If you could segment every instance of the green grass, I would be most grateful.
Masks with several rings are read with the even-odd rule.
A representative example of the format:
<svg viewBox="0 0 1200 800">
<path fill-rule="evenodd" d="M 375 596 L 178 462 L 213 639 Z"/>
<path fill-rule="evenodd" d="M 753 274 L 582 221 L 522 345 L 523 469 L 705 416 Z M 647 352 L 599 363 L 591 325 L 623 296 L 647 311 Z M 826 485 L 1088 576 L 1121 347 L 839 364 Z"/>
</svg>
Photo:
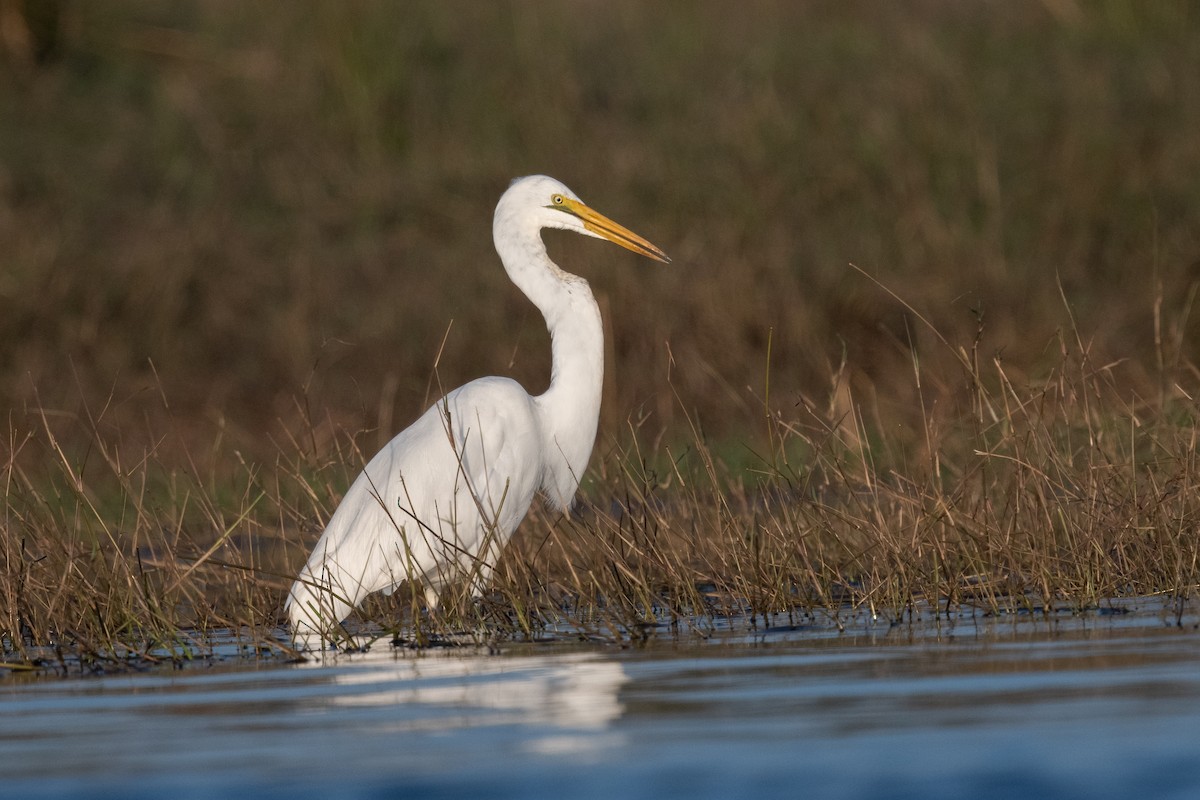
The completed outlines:
<svg viewBox="0 0 1200 800">
<path fill-rule="evenodd" d="M 64 640 L 94 655 L 179 641 L 186 631 L 245 626 L 262 638 L 276 621 L 286 584 L 358 466 L 430 401 L 434 370 L 446 387 L 486 374 L 513 375 L 536 393 L 548 382 L 548 341 L 538 314 L 506 280 L 490 245 L 491 208 L 512 176 L 542 171 L 563 179 L 595 206 L 665 247 L 674 265 L 653 267 L 599 244 L 548 235 L 553 255 L 591 280 L 607 319 L 609 348 L 601 437 L 583 493 L 591 510 L 566 521 L 535 516 L 522 530 L 497 577 L 505 624 L 528 633 L 564 607 L 604 601 L 589 623 L 628 633 L 648 614 L 866 605 L 894 615 L 917 602 L 1089 605 L 1110 594 L 1192 591 L 1196 585 L 1193 499 L 1200 187 L 1200 16 L 1185 2 L 922 4 L 756 2 L 733 12 L 728 3 L 293 3 L 284 11 L 240 4 L 72 0 L 43 51 L 4 37 L 0 103 L 0 403 L 5 418 L 1 629 L 17 652 Z M 411 624 L 403 598 L 369 612 L 390 624 Z"/>
</svg>

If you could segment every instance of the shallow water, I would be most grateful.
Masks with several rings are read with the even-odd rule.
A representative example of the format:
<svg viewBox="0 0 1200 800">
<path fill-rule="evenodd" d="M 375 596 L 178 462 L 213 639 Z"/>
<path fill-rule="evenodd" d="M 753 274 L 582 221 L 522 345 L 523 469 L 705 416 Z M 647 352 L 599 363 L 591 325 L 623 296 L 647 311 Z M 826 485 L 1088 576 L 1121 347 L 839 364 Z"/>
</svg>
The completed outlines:
<svg viewBox="0 0 1200 800">
<path fill-rule="evenodd" d="M 283 797 L 307 790 L 320 797 L 631 797 L 1200 798 L 1200 633 L 1194 612 L 1177 622 L 1153 601 L 1134 602 L 1103 615 L 958 619 L 952 624 L 883 627 L 859 620 L 842 633 L 828 625 L 718 634 L 707 642 L 663 640 L 643 647 L 512 645 L 499 654 L 454 650 L 415 655 L 378 645 L 370 652 L 293 664 L 232 662 L 213 669 L 90 678 L 0 682 L 0 797 Z"/>
</svg>

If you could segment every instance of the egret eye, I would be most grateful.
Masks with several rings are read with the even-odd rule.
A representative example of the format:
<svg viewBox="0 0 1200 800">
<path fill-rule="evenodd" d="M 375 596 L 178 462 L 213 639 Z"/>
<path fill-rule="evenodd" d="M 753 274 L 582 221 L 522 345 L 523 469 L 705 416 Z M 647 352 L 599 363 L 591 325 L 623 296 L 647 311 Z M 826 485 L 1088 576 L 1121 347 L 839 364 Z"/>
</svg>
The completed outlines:
<svg viewBox="0 0 1200 800">
<path fill-rule="evenodd" d="M 561 206 L 564 204 L 564 197 L 560 194 L 554 194 L 552 197 L 552 201 L 554 205 Z"/>
</svg>

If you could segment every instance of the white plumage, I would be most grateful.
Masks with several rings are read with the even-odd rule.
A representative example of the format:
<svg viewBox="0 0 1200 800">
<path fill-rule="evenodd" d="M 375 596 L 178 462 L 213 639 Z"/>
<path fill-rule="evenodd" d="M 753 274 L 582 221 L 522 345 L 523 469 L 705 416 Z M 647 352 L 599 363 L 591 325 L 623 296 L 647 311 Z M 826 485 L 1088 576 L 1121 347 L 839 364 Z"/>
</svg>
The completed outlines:
<svg viewBox="0 0 1200 800">
<path fill-rule="evenodd" d="M 599 310 L 586 281 L 557 267 L 548 257 L 539 231 L 556 227 L 606 239 L 662 262 L 670 261 L 658 247 L 586 206 L 564 184 L 543 175 L 516 179 L 497 204 L 493 225 L 494 243 L 509 277 L 543 313 L 552 339 L 553 368 L 550 387 L 542 396 L 530 396 L 518 382 L 497 376 L 478 379 L 450 392 L 384 447 L 351 485 L 289 593 L 286 606 L 294 637 L 300 642 L 326 635 L 372 592 L 391 589 L 406 580 L 422 582 L 430 607 L 436 605 L 439 591 L 449 582 L 468 577 L 477 593 L 485 586 L 501 550 L 526 513 L 538 490 L 555 509 L 569 509 L 591 454 L 598 420 L 603 376 L 603 333 Z"/>
</svg>

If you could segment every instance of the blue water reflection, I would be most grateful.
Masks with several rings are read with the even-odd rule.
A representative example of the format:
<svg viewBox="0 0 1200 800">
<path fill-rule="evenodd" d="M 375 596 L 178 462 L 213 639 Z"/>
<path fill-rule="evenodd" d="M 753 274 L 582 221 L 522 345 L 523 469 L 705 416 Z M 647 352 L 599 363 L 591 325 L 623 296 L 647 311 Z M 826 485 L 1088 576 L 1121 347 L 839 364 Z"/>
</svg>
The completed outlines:
<svg viewBox="0 0 1200 800">
<path fill-rule="evenodd" d="M 859 634 L 797 629 L 725 636 L 707 643 L 662 641 L 643 648 L 515 644 L 499 655 L 457 650 L 416 656 L 378 645 L 372 652 L 299 665 L 243 664 L 205 671 L 0 684 L 0 794 L 6 797 L 281 797 L 310 792 L 323 797 L 639 797 L 1200 798 L 1200 635 L 1192 617 L 1181 627 L 1150 613 L 1114 617 L 1067 617 L 1055 622 L 1019 620 L 890 629 L 863 625 Z"/>
</svg>

